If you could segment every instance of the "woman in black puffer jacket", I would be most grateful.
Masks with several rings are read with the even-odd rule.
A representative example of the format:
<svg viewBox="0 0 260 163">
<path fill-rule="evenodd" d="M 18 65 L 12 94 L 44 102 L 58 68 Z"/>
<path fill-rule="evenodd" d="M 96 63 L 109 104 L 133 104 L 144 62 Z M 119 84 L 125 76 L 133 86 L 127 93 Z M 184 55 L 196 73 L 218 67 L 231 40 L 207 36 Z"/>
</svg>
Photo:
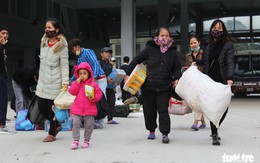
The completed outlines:
<svg viewBox="0 0 260 163">
<path fill-rule="evenodd" d="M 162 141 L 164 144 L 169 142 L 168 134 L 170 133 L 170 118 L 168 112 L 168 108 L 169 100 L 171 96 L 173 85 L 176 85 L 181 75 L 181 67 L 179 61 L 179 57 L 176 52 L 176 48 L 172 46 L 173 40 L 170 36 L 170 32 L 168 28 L 161 27 L 157 30 L 155 38 L 147 43 L 147 45 L 132 61 L 129 65 L 126 74 L 129 75 L 135 67 L 138 64 L 146 61 L 147 67 L 147 76 L 145 81 L 141 88 L 142 92 L 143 100 L 143 107 L 145 122 L 146 129 L 150 131 L 148 139 L 155 139 L 155 130 L 157 127 L 156 118 L 157 120 L 157 111 L 159 115 L 159 129 L 163 136 Z"/>
<path fill-rule="evenodd" d="M 227 32 L 226 28 L 224 24 L 221 20 L 215 20 L 212 24 L 210 29 L 209 40 L 209 44 L 206 49 L 205 52 L 204 58 L 205 62 L 205 73 L 211 78 L 215 81 L 223 84 L 227 84 L 231 86 L 233 84 L 234 68 L 234 46 Z M 219 143 L 220 138 L 218 135 L 218 130 L 215 125 L 211 122 L 210 123 L 212 136 L 213 140 L 212 144 L 215 145 L 220 145 L 220 141 Z M 219 126 L 223 121 L 228 111 L 228 107 L 227 109 L 220 120 L 220 122 Z"/>
</svg>

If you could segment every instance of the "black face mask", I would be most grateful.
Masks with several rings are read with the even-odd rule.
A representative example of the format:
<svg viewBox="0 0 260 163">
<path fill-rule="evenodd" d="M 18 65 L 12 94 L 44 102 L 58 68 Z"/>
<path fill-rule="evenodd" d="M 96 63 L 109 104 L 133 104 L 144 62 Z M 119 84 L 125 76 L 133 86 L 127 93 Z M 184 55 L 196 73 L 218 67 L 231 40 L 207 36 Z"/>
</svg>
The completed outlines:
<svg viewBox="0 0 260 163">
<path fill-rule="evenodd" d="M 52 38 L 56 36 L 56 31 L 55 30 L 53 31 L 46 30 L 45 33 L 47 38 Z"/>
<path fill-rule="evenodd" d="M 217 30 L 213 30 L 212 29 L 211 34 L 213 37 L 213 38 L 218 39 L 222 38 L 224 33 L 223 31 Z"/>
</svg>

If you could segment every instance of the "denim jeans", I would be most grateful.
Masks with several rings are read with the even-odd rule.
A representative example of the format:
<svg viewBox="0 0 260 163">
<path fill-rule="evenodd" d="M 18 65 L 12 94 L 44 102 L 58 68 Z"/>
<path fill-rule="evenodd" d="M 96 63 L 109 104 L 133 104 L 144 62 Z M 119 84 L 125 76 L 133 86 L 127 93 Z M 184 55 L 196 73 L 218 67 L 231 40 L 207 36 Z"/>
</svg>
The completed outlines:
<svg viewBox="0 0 260 163">
<path fill-rule="evenodd" d="M 30 104 L 30 100 L 24 95 L 22 91 L 22 87 L 17 83 L 13 80 L 12 79 L 12 84 L 15 96 L 15 105 L 16 113 L 17 115 L 19 111 L 24 109 L 28 109 Z"/>
</svg>

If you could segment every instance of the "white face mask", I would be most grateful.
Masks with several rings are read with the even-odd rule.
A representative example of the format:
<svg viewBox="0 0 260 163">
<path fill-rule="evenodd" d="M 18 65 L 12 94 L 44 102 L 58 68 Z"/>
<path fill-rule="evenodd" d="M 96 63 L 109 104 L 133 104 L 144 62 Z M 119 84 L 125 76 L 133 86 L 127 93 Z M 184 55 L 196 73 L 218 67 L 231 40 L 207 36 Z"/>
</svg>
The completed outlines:
<svg viewBox="0 0 260 163">
<path fill-rule="evenodd" d="M 81 51 L 79 50 L 78 51 L 77 49 L 76 54 L 78 57 L 81 53 Z"/>
</svg>

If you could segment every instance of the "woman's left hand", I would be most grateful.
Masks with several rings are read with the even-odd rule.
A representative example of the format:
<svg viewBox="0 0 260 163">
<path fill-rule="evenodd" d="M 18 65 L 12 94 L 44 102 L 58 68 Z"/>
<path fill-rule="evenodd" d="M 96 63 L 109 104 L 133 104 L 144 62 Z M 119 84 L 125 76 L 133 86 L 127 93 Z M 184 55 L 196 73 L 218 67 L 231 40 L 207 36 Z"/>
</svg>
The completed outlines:
<svg viewBox="0 0 260 163">
<path fill-rule="evenodd" d="M 176 87 L 178 83 L 178 80 L 174 80 L 176 81 L 172 81 L 173 88 L 174 87 Z"/>
<path fill-rule="evenodd" d="M 230 86 L 232 86 L 233 82 L 233 80 L 227 80 L 227 84 Z"/>
<path fill-rule="evenodd" d="M 68 88 L 68 84 L 63 84 L 62 86 L 62 90 L 67 90 Z"/>
</svg>

